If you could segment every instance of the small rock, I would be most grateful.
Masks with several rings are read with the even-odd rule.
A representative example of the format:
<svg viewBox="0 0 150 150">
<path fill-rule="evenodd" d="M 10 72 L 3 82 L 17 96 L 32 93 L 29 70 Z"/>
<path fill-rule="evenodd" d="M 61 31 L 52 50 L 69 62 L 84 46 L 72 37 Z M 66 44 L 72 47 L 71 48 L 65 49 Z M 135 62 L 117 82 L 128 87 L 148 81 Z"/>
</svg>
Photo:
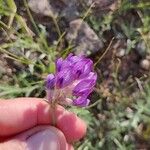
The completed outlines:
<svg viewBox="0 0 150 150">
<path fill-rule="evenodd" d="M 77 19 L 70 22 L 70 27 L 66 36 L 67 41 L 73 46 L 75 47 L 74 50 L 76 54 L 83 54 L 87 56 L 96 52 L 102 49 L 103 47 L 103 43 L 96 34 L 89 26 L 88 24 L 81 19 Z"/>
<path fill-rule="evenodd" d="M 126 135 L 125 135 L 123 139 L 124 139 L 125 142 L 132 142 L 130 141 L 134 142 L 135 141 L 134 136 L 130 133 Z"/>
<path fill-rule="evenodd" d="M 58 13 L 56 9 L 55 11 L 50 4 L 48 0 L 29 0 L 28 4 L 31 10 L 36 13 L 44 16 L 50 16 L 57 17 Z"/>
<path fill-rule="evenodd" d="M 79 4 L 77 0 L 49 0 L 51 1 L 45 0 L 29 0 L 29 2 L 28 3 L 31 10 L 36 13 L 44 16 L 52 16 L 56 18 L 57 16 L 62 17 L 64 17 L 68 22 L 72 20 L 77 18 L 78 15 L 79 17 L 79 13 L 77 9 L 78 9 L 78 4 Z"/>
<path fill-rule="evenodd" d="M 69 6 L 65 8 L 62 12 L 62 16 L 65 17 L 65 18 L 68 22 L 73 20 L 77 18 L 79 15 L 79 11 L 78 13 L 76 5 L 72 4 L 74 5 L 69 4 L 71 5 L 67 5 Z"/>
<path fill-rule="evenodd" d="M 125 54 L 125 49 L 119 49 L 117 53 L 116 54 L 117 57 L 123 57 Z"/>
<path fill-rule="evenodd" d="M 127 107 L 125 111 L 128 113 L 132 114 L 133 112 L 133 110 L 129 107 Z"/>
<path fill-rule="evenodd" d="M 117 37 L 120 39 L 116 39 L 118 40 L 114 43 L 113 48 L 114 52 L 115 50 L 115 55 L 118 57 L 123 57 L 126 53 L 127 45 L 126 44 L 126 40 L 120 37 Z"/>
<path fill-rule="evenodd" d="M 145 70 L 149 70 L 150 68 L 150 61 L 146 59 L 143 59 L 140 63 L 141 68 Z"/>
<path fill-rule="evenodd" d="M 139 41 L 141 42 L 137 43 L 136 48 L 137 53 L 141 56 L 144 56 L 146 52 L 146 46 L 144 41 Z"/>
<path fill-rule="evenodd" d="M 143 132 L 144 127 L 143 123 L 140 123 L 136 129 L 136 133 L 139 135 L 142 135 L 142 130 Z"/>
<path fill-rule="evenodd" d="M 12 69 L 11 68 L 7 68 L 6 72 L 7 70 L 7 75 L 12 75 Z"/>
<path fill-rule="evenodd" d="M 100 114 L 97 115 L 99 120 L 104 121 L 106 120 L 106 116 L 103 114 L 98 113 Z"/>
</svg>

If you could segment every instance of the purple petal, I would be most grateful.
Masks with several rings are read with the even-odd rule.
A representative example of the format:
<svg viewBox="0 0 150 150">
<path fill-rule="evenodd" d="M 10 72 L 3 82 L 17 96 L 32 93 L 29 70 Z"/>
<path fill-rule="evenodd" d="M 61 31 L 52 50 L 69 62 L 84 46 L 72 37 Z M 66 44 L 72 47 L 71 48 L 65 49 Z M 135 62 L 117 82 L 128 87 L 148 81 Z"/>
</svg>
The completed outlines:
<svg viewBox="0 0 150 150">
<path fill-rule="evenodd" d="M 71 57 L 73 57 L 73 53 L 70 53 L 66 58 L 66 60 L 70 60 Z"/>
<path fill-rule="evenodd" d="M 59 58 L 56 62 L 56 71 L 59 72 L 60 71 L 64 60 L 61 58 Z"/>
<path fill-rule="evenodd" d="M 74 78 L 72 75 L 72 73 L 71 68 L 66 68 L 68 69 L 64 69 L 57 74 L 56 75 L 56 84 L 57 88 L 62 88 L 66 86 L 67 86 L 73 82 Z"/>
<path fill-rule="evenodd" d="M 87 95 L 91 93 L 95 84 L 96 83 L 94 79 L 84 79 L 86 80 L 81 80 L 75 87 L 73 90 L 73 94 L 77 96 L 80 96 L 86 94 Z"/>
<path fill-rule="evenodd" d="M 54 87 L 54 81 L 55 83 L 54 79 L 55 81 L 55 76 L 53 74 L 49 74 L 46 79 L 46 88 L 49 89 L 53 89 Z"/>
<path fill-rule="evenodd" d="M 86 98 L 88 97 L 78 97 L 77 99 L 73 100 L 73 105 L 78 106 L 84 107 L 89 105 L 90 100 L 88 99 Z"/>
<path fill-rule="evenodd" d="M 87 59 L 76 63 L 73 68 L 73 72 L 76 78 L 82 78 L 87 76 L 92 70 L 93 62 Z"/>
<path fill-rule="evenodd" d="M 84 74 L 88 74 L 92 71 L 93 67 L 93 61 L 89 60 L 87 60 L 87 62 L 84 67 Z"/>
<path fill-rule="evenodd" d="M 82 61 L 83 58 L 78 56 L 73 56 L 73 55 L 69 57 L 68 56 L 67 61 L 68 61 L 72 64 L 76 64 L 74 63 L 78 62 Z"/>
<path fill-rule="evenodd" d="M 93 87 L 91 88 L 87 88 L 78 90 L 74 91 L 76 90 L 73 91 L 73 95 L 78 96 L 87 95 L 87 96 L 93 91 Z"/>
<path fill-rule="evenodd" d="M 61 70 L 62 70 L 72 67 L 72 65 L 69 61 L 65 60 L 64 59 L 62 66 L 61 65 Z"/>
<path fill-rule="evenodd" d="M 86 78 L 87 79 L 92 79 L 95 83 L 97 79 L 97 74 L 94 72 L 90 72 Z"/>
</svg>

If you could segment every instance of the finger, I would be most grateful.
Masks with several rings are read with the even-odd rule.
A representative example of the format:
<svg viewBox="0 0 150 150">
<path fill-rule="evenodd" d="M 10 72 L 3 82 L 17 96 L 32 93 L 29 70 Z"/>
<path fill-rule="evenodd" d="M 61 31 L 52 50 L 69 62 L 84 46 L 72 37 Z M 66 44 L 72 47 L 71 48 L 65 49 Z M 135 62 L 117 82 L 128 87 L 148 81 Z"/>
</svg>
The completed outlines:
<svg viewBox="0 0 150 150">
<path fill-rule="evenodd" d="M 0 137 L 8 136 L 13 135 L 26 130 L 35 126 L 45 124 L 51 124 L 52 122 L 52 118 L 50 112 L 53 112 L 52 111 L 49 104 L 42 99 L 34 98 L 17 98 L 19 99 L 7 100 L 0 100 Z M 56 121 L 56 126 L 62 131 L 69 142 L 78 140 L 84 136 L 86 132 L 86 124 L 82 120 L 72 113 L 71 113 L 67 111 L 62 107 L 61 106 L 57 106 L 55 111 Z"/>
<path fill-rule="evenodd" d="M 71 150 L 69 145 L 66 141 L 65 137 L 61 131 L 54 127 L 50 126 L 38 126 L 18 135 L 15 137 L 7 141 L 0 145 L 0 149 L 15 150 L 17 150 L 19 147 L 19 150 L 46 150 L 50 149 L 55 150 Z"/>
</svg>

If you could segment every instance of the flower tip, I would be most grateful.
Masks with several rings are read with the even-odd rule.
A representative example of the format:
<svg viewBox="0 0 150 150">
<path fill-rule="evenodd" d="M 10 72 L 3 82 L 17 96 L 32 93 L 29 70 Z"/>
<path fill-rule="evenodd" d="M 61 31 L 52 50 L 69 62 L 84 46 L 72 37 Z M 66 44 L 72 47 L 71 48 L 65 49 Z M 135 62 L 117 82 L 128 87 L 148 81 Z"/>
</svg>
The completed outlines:
<svg viewBox="0 0 150 150">
<path fill-rule="evenodd" d="M 90 100 L 85 97 L 78 97 L 77 99 L 73 100 L 73 105 L 81 107 L 85 107 L 89 105 L 90 101 Z"/>
<path fill-rule="evenodd" d="M 53 88 L 54 87 L 54 83 L 55 77 L 53 74 L 49 74 L 46 79 L 46 88 L 49 89 Z"/>
</svg>

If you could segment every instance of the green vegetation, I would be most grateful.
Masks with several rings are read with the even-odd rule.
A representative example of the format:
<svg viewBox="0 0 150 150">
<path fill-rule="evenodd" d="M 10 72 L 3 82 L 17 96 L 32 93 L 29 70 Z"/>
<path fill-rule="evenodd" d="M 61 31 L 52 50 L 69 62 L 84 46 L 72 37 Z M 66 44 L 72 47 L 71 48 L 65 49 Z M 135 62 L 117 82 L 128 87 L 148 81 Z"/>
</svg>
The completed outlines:
<svg viewBox="0 0 150 150">
<path fill-rule="evenodd" d="M 104 46 L 103 50 L 91 56 L 96 64 L 95 67 L 99 77 L 95 91 L 91 96 L 92 101 L 90 106 L 81 110 L 82 109 L 70 108 L 76 113 L 87 122 L 88 126 L 87 136 L 76 144 L 76 149 L 81 150 L 130 150 L 144 148 L 149 150 L 150 130 L 150 66 L 148 69 L 140 66 L 140 62 L 144 59 L 150 60 L 150 2 L 142 0 L 142 1 L 135 3 L 128 0 L 118 0 L 118 3 L 111 10 L 100 15 L 90 7 L 85 7 L 80 15 L 90 26 L 104 42 Z M 41 97 L 45 97 L 44 86 L 44 79 L 48 73 L 55 71 L 55 60 L 59 57 L 64 57 L 68 54 L 73 51 L 74 46 L 65 43 L 65 34 L 66 30 L 62 27 L 60 19 L 55 18 L 51 16 L 48 18 L 52 25 L 52 33 L 49 33 L 46 26 L 35 17 L 27 4 L 26 0 L 23 1 L 20 7 L 17 1 L 12 0 L 0 1 L 0 86 L 0 97 L 9 98 L 24 96 Z M 124 56 L 118 56 L 117 54 L 119 50 L 124 50 Z M 54 31 L 55 35 L 53 37 L 52 35 Z M 118 42 L 120 46 L 116 46 Z"/>
</svg>

